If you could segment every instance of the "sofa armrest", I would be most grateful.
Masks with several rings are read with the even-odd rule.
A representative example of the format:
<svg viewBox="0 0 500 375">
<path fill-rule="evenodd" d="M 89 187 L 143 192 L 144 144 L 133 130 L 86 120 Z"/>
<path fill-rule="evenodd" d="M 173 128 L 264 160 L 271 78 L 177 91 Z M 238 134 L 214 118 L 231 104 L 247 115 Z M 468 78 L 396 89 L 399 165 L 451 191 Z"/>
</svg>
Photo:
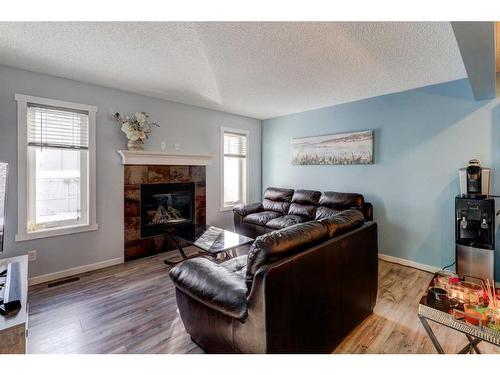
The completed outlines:
<svg viewBox="0 0 500 375">
<path fill-rule="evenodd" d="M 170 273 L 170 277 L 177 288 L 199 302 L 221 313 L 236 319 L 242 320 L 246 318 L 247 314 L 247 291 L 245 279 L 224 267 L 209 260 L 202 257 L 191 259 L 185 261 L 171 269 Z"/>
<path fill-rule="evenodd" d="M 361 208 L 361 209 L 366 221 L 373 221 L 373 208 L 372 204 L 368 202 L 364 202 Z"/>
<path fill-rule="evenodd" d="M 255 202 L 257 203 L 245 204 L 240 204 L 236 206 L 233 208 L 233 212 L 241 216 L 246 216 L 250 214 L 259 212 L 263 210 L 263 207 L 261 202 Z"/>
</svg>

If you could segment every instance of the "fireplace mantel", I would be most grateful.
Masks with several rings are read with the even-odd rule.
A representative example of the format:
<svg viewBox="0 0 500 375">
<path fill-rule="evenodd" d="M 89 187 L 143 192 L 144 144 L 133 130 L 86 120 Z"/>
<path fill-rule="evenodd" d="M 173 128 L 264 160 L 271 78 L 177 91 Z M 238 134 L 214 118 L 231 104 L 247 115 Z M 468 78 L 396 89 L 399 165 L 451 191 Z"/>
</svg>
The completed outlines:
<svg viewBox="0 0 500 375">
<path fill-rule="evenodd" d="M 140 151 L 118 150 L 118 152 L 122 158 L 122 164 L 127 165 L 180 165 L 203 166 L 211 165 L 212 155 L 188 154 L 169 153 L 158 151 Z"/>
</svg>

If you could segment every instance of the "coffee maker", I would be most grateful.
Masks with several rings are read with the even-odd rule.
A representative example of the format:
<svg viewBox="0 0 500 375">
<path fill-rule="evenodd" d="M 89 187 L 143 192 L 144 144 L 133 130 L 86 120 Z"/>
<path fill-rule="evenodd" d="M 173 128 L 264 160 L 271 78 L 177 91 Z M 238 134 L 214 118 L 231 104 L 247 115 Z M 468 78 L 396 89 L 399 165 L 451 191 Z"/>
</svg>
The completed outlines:
<svg viewBox="0 0 500 375">
<path fill-rule="evenodd" d="M 491 169 L 481 167 L 479 159 L 471 159 L 468 166 L 459 170 L 460 189 L 460 193 L 463 197 L 474 198 L 487 198 L 490 194 L 490 185 Z"/>
<path fill-rule="evenodd" d="M 455 197 L 455 223 L 456 245 L 456 271 L 461 277 L 466 276 L 494 279 L 495 222 L 495 200 L 489 197 L 491 169 L 480 167 L 479 159 L 472 159 L 467 167 L 459 170 L 461 196 Z"/>
</svg>

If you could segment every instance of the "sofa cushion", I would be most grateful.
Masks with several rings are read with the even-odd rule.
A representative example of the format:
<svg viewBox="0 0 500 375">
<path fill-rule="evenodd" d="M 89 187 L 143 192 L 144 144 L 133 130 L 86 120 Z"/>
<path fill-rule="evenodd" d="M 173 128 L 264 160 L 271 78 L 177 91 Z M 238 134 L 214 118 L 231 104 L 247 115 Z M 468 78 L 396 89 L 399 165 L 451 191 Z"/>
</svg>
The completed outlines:
<svg viewBox="0 0 500 375">
<path fill-rule="evenodd" d="M 326 192 L 323 192 L 320 197 L 318 205 L 322 206 L 326 206 L 332 208 L 341 208 L 354 207 L 361 208 L 364 202 L 364 198 L 363 195 L 355 193 Z"/>
<path fill-rule="evenodd" d="M 269 263 L 314 245 L 329 238 L 329 233 L 326 225 L 317 221 L 313 221 L 290 226 L 283 229 L 268 233 L 258 237 L 251 246 L 248 258 L 246 274 L 246 280 L 249 292 L 255 274 L 262 265 Z"/>
<path fill-rule="evenodd" d="M 276 229 L 282 229 L 296 224 L 301 223 L 308 221 L 309 221 L 309 219 L 303 216 L 293 215 L 285 215 L 274 219 L 273 219 L 267 222 L 266 227 Z"/>
<path fill-rule="evenodd" d="M 243 218 L 243 221 L 246 222 L 259 225 L 264 226 L 271 220 L 280 217 L 282 214 L 278 212 L 272 211 L 263 211 L 261 212 L 254 213 L 248 215 Z"/>
<path fill-rule="evenodd" d="M 323 192 L 320 197 L 316 211 L 315 216 L 315 220 L 317 220 L 333 216 L 345 210 L 354 208 L 359 210 L 363 210 L 364 202 L 364 198 L 361 194 L 353 193 L 327 192 Z"/>
<path fill-rule="evenodd" d="M 288 211 L 293 194 L 294 190 L 290 189 L 274 188 L 271 187 L 266 189 L 264 193 L 264 198 L 262 204 L 264 210 L 269 211 L 273 211 L 281 213 L 285 215 Z"/>
<path fill-rule="evenodd" d="M 234 273 L 244 278 L 246 277 L 247 257 L 247 255 L 243 255 L 241 256 L 235 257 L 221 263 L 219 265 Z"/>
<path fill-rule="evenodd" d="M 295 203 L 291 203 L 290 208 L 289 206 L 288 214 L 293 215 L 297 215 L 302 216 L 310 220 L 314 219 L 315 218 L 316 210 L 316 206 L 314 205 L 304 205 Z"/>
<path fill-rule="evenodd" d="M 295 190 L 291 201 L 293 203 L 305 205 L 317 205 L 322 192 L 310 190 L 297 189 L 299 190 Z"/>
<path fill-rule="evenodd" d="M 176 287 L 199 302 L 230 317 L 242 320 L 246 318 L 247 314 L 247 286 L 245 282 L 247 257 L 245 255 L 220 264 L 215 263 L 204 257 L 200 257 L 187 260 L 172 268 L 170 272 L 170 276 Z"/>
<path fill-rule="evenodd" d="M 325 225 L 328 231 L 330 238 L 332 238 L 362 226 L 365 221 L 363 213 L 357 209 L 349 209 L 343 211 L 332 217 L 319 220 L 319 222 Z"/>
<path fill-rule="evenodd" d="M 290 206 L 290 202 L 278 201 L 274 201 L 266 199 L 264 199 L 262 203 L 263 209 L 267 211 L 272 211 L 277 212 L 281 214 L 285 214 L 288 213 L 288 210 Z"/>
<path fill-rule="evenodd" d="M 305 190 L 296 190 L 293 195 L 290 207 L 287 213 L 291 215 L 296 215 L 303 216 L 311 220 L 315 218 L 316 208 L 321 194 L 319 191 Z"/>
<path fill-rule="evenodd" d="M 294 192 L 294 190 L 292 189 L 278 188 L 270 187 L 265 190 L 264 194 L 264 198 L 267 199 L 275 201 L 280 201 L 291 202 Z"/>
<path fill-rule="evenodd" d="M 329 218 L 334 216 L 342 212 L 344 210 L 340 209 L 336 209 L 324 206 L 319 206 L 316 211 L 315 218 L 315 220 L 319 220 L 325 218 Z"/>
</svg>

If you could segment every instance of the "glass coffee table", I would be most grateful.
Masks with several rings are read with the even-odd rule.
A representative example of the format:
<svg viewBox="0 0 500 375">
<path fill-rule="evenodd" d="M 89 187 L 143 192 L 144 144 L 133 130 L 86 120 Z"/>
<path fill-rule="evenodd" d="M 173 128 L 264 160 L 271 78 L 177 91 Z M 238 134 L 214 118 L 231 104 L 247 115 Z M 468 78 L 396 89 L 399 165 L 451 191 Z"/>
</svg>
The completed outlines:
<svg viewBox="0 0 500 375">
<path fill-rule="evenodd" d="M 221 255 L 224 259 L 232 257 L 231 250 L 250 243 L 255 240 L 237 233 L 209 225 L 197 224 L 190 224 L 175 227 L 167 231 L 166 234 L 174 243 L 182 258 L 179 262 L 172 262 L 164 259 L 165 264 L 172 266 L 182 262 L 187 259 L 207 255 L 216 258 Z M 201 250 L 201 252 L 187 256 L 181 243 L 186 243 L 190 246 L 194 246 Z"/>
<path fill-rule="evenodd" d="M 429 320 L 453 330 L 463 333 L 468 340 L 468 344 L 458 352 L 458 354 L 475 353 L 479 354 L 481 353 L 477 345 L 482 341 L 498 346 L 500 346 L 500 331 L 492 329 L 486 326 L 482 326 L 481 324 L 475 325 L 468 323 L 466 318 L 468 314 L 464 312 L 463 305 L 455 308 L 444 309 L 440 306 L 434 305 L 428 301 L 428 289 L 419 302 L 418 317 L 436 350 L 440 354 L 444 354 L 444 351 L 432 329 L 429 324 Z M 438 274 L 435 274 L 428 287 L 434 286 L 434 281 Z"/>
</svg>

